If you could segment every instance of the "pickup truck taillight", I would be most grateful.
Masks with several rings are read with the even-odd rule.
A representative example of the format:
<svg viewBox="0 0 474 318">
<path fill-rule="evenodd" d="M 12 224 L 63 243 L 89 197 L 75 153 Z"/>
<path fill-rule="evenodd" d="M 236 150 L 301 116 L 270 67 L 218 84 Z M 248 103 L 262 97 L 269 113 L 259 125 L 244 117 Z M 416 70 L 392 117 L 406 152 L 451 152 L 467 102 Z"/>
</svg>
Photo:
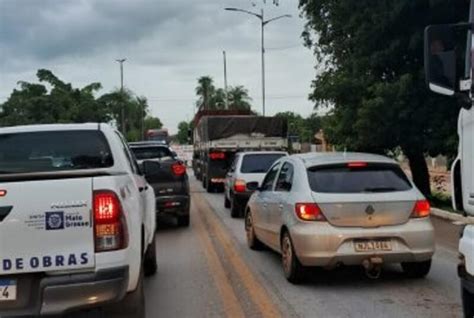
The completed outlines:
<svg viewBox="0 0 474 318">
<path fill-rule="evenodd" d="M 186 167 L 183 163 L 179 162 L 172 164 L 171 168 L 174 175 L 179 176 L 181 176 L 185 174 L 186 172 Z"/>
<path fill-rule="evenodd" d="M 112 251 L 126 248 L 128 244 L 128 234 L 127 227 L 121 204 L 115 192 L 105 190 L 94 192 L 93 206 L 94 216 L 95 246 L 95 251 L 98 252 Z"/>
<path fill-rule="evenodd" d="M 431 211 L 431 207 L 429 201 L 425 200 L 420 200 L 416 202 L 411 215 L 412 218 L 420 218 L 429 216 Z"/>
<path fill-rule="evenodd" d="M 246 184 L 245 180 L 237 179 L 234 183 L 234 191 L 239 193 L 247 191 L 246 190 Z"/>
</svg>

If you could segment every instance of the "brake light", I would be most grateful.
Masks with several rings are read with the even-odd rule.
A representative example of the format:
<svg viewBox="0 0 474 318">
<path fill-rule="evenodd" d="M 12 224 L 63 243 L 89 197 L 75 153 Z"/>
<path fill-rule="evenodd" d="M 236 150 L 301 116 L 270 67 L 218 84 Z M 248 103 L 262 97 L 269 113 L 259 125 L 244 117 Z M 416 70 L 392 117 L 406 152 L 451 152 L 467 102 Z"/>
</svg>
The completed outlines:
<svg viewBox="0 0 474 318">
<path fill-rule="evenodd" d="M 426 217 L 430 215 L 431 209 L 430 204 L 428 200 L 420 200 L 416 202 L 411 216 L 413 218 L 419 218 Z"/>
<path fill-rule="evenodd" d="M 209 155 L 210 159 L 213 160 L 221 160 L 225 159 L 225 153 L 223 152 L 211 152 Z"/>
<path fill-rule="evenodd" d="M 173 174 L 177 176 L 181 176 L 185 174 L 186 172 L 186 168 L 184 164 L 180 162 L 176 162 L 178 163 L 174 163 L 171 167 Z"/>
<path fill-rule="evenodd" d="M 308 221 L 326 221 L 326 219 L 318 205 L 315 203 L 297 203 L 295 206 L 295 210 L 297 215 L 301 220 Z"/>
<path fill-rule="evenodd" d="M 95 251 L 100 252 L 117 250 L 126 248 L 128 245 L 128 232 L 120 200 L 114 192 L 105 190 L 94 192 L 93 206 L 94 216 L 95 244 Z"/>
<path fill-rule="evenodd" d="M 349 162 L 347 165 L 347 167 L 352 168 L 360 168 L 367 167 L 367 162 Z"/>
<path fill-rule="evenodd" d="M 6 196 L 7 192 L 6 190 L 0 190 L 0 197 L 2 197 Z"/>
<path fill-rule="evenodd" d="M 237 179 L 234 184 L 234 191 L 237 192 L 245 192 L 246 190 L 246 182 L 244 180 L 238 179 Z"/>
</svg>

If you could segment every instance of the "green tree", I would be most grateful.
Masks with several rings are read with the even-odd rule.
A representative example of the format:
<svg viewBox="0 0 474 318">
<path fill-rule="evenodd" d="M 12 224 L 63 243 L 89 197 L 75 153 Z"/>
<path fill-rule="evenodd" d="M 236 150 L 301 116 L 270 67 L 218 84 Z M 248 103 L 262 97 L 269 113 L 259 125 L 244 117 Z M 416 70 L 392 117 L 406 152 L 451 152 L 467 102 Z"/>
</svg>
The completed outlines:
<svg viewBox="0 0 474 318">
<path fill-rule="evenodd" d="M 306 45 L 313 48 L 318 64 L 319 73 L 313 83 L 310 97 L 318 107 L 333 106 L 330 121 L 334 126 L 326 132 L 331 143 L 345 147 L 349 150 L 355 150 L 385 153 L 400 147 L 408 158 L 415 183 L 425 195 L 430 195 L 429 175 L 425 158 L 426 154 L 451 154 L 456 151 L 454 144 L 456 120 L 459 109 L 452 100 L 429 93 L 425 86 L 423 67 L 423 32 L 426 25 L 437 23 L 449 23 L 467 19 L 469 0 L 400 0 L 396 1 L 346 0 L 300 0 L 300 8 L 307 22 L 303 35 Z"/>
<path fill-rule="evenodd" d="M 180 144 L 188 144 L 189 142 L 188 133 L 191 127 L 190 123 L 186 122 L 187 121 L 183 121 L 178 124 L 178 126 L 177 141 Z"/>
<path fill-rule="evenodd" d="M 24 82 L 19 82 L 19 89 L 14 89 L 7 101 L 0 105 L 0 126 L 8 126 L 28 124 L 63 123 L 102 122 L 108 122 L 115 123 L 122 132 L 121 113 L 124 107 L 126 117 L 125 124 L 126 138 L 131 141 L 143 139 L 142 132 L 148 124 L 154 128 L 161 128 L 162 124 L 160 120 L 149 115 L 148 104 L 146 98 L 135 96 L 129 89 L 123 92 L 116 90 L 96 98 L 95 94 L 101 89 L 100 83 L 93 83 L 81 88 L 74 88 L 72 84 L 63 82 L 49 70 L 39 69 L 37 75 L 40 84 Z"/>
<path fill-rule="evenodd" d="M 48 84 L 51 88 L 49 91 L 45 85 L 20 81 L 18 89 L 14 89 L 9 98 L 1 105 L 0 118 L 0 125 L 5 126 L 31 124 L 59 123 L 101 121 L 102 122 L 111 120 L 108 113 L 96 99 L 94 95 L 102 86 L 98 83 L 93 83 L 82 88 L 74 88 L 70 83 L 65 83 L 56 77 L 51 71 L 41 69 L 36 73 L 40 83 Z"/>
<path fill-rule="evenodd" d="M 240 86 L 231 87 L 228 91 L 229 109 L 247 110 L 251 109 L 251 105 L 250 103 L 252 99 L 250 97 L 247 89 L 243 86 L 239 85 Z"/>
<path fill-rule="evenodd" d="M 198 99 L 196 103 L 197 107 L 204 109 L 209 109 L 213 110 L 224 109 L 226 108 L 226 101 L 225 90 L 221 88 L 215 88 L 213 80 L 210 76 L 203 76 L 198 79 L 198 84 L 195 90 Z M 239 85 L 234 87 L 230 87 L 228 91 L 228 109 L 251 110 L 251 100 L 247 89 L 243 86 Z"/>
<path fill-rule="evenodd" d="M 203 76 L 198 79 L 198 85 L 196 88 L 196 94 L 199 98 L 198 102 L 198 106 L 201 106 L 205 109 L 213 109 L 214 107 L 215 106 L 211 104 L 211 102 L 216 90 L 214 85 L 213 83 L 213 79 L 209 76 Z"/>
</svg>

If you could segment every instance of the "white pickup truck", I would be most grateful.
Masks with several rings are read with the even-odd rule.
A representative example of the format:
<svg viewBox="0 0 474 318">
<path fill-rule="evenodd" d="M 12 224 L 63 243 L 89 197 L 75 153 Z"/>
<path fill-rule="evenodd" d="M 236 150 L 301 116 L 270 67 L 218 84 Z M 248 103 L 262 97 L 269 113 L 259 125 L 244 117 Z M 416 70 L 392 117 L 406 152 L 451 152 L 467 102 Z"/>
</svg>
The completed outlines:
<svg viewBox="0 0 474 318">
<path fill-rule="evenodd" d="M 107 311 L 120 313 L 126 317 L 144 317 L 143 276 L 156 273 L 155 226 L 155 197 L 153 189 L 147 184 L 120 133 L 108 124 L 90 124 L 44 125 L 0 128 L 0 316 L 29 316 L 66 314 L 73 313 L 74 317 L 104 317 L 117 316 Z"/>
</svg>

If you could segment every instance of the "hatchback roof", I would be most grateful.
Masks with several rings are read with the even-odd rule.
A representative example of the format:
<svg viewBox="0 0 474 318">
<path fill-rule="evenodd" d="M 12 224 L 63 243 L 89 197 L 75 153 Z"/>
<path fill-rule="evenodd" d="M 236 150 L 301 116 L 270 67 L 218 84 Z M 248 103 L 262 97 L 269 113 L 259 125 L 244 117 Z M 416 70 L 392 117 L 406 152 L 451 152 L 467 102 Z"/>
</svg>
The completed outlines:
<svg viewBox="0 0 474 318">
<path fill-rule="evenodd" d="M 332 152 L 328 153 L 312 153 L 298 154 L 291 156 L 300 159 L 304 163 L 306 167 L 318 165 L 323 165 L 337 163 L 341 163 L 355 161 L 375 162 L 382 163 L 389 163 L 396 164 L 398 163 L 394 160 L 385 156 L 373 154 L 366 153 L 348 152 Z"/>
<path fill-rule="evenodd" d="M 287 154 L 287 152 L 285 151 L 243 151 L 245 152 L 241 152 L 237 153 L 240 155 L 244 155 L 267 154 Z"/>
</svg>

